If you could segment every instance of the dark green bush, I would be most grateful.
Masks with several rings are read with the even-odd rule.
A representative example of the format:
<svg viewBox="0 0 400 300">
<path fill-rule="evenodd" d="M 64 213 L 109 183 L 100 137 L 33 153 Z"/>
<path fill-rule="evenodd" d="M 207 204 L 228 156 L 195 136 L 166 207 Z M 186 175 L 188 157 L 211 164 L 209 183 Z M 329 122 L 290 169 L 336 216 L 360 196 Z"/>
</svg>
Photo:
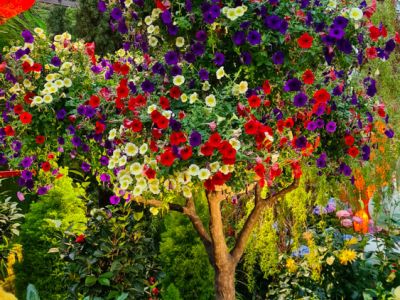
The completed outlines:
<svg viewBox="0 0 400 300">
<path fill-rule="evenodd" d="M 157 267 L 155 263 L 157 252 L 153 236 L 156 231 L 143 211 L 137 211 L 129 204 L 91 210 L 85 233 L 77 239 L 76 234 L 71 232 L 66 240 L 62 253 L 67 263 L 65 273 L 65 280 L 74 299 L 81 297 L 87 299 L 144 299 L 150 296 L 157 284 L 154 277 Z"/>
<path fill-rule="evenodd" d="M 37 202 L 31 204 L 30 211 L 26 214 L 24 223 L 21 228 L 21 233 L 19 242 L 23 245 L 23 261 L 16 266 L 16 286 L 18 298 L 25 299 L 25 294 L 26 288 L 30 282 L 35 285 L 42 299 L 61 300 L 66 300 L 67 287 L 62 282 L 64 263 L 60 258 L 58 253 L 48 253 L 51 248 L 53 250 L 59 246 L 61 234 L 68 228 L 72 226 L 75 232 L 82 232 L 86 222 L 84 201 L 82 198 L 84 195 L 84 190 L 80 187 L 74 187 L 71 179 L 65 175 L 65 176 L 56 181 L 54 188 L 50 190 L 48 194 L 39 198 Z"/>
</svg>

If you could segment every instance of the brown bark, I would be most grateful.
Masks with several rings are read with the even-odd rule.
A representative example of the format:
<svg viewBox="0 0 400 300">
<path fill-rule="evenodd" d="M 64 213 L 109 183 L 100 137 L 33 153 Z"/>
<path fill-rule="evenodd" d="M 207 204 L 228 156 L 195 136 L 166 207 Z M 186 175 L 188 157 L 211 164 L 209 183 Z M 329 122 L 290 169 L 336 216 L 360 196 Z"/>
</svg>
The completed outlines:
<svg viewBox="0 0 400 300">
<path fill-rule="evenodd" d="M 235 300 L 235 277 L 236 265 L 232 263 L 227 263 L 223 270 L 215 269 L 215 286 L 216 300 Z"/>
</svg>

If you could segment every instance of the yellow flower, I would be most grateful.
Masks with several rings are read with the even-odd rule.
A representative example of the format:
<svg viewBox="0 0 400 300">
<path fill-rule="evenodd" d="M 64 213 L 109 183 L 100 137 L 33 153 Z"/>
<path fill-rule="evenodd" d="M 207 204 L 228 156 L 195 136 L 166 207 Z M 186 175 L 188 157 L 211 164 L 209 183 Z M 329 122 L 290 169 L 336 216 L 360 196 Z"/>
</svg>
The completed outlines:
<svg viewBox="0 0 400 300">
<path fill-rule="evenodd" d="M 286 268 L 287 268 L 289 272 L 294 273 L 296 272 L 298 267 L 297 267 L 296 263 L 293 258 L 288 258 L 286 262 Z"/>
<path fill-rule="evenodd" d="M 180 75 L 178 75 L 174 77 L 173 80 L 174 85 L 178 86 L 182 85 L 185 81 L 185 80 L 184 76 Z"/>
<path fill-rule="evenodd" d="M 241 81 L 239 85 L 239 93 L 242 94 L 246 93 L 248 89 L 248 85 L 247 81 Z"/>
<path fill-rule="evenodd" d="M 176 46 L 180 48 L 181 47 L 183 47 L 185 42 L 183 37 L 177 37 L 176 42 Z"/>
<path fill-rule="evenodd" d="M 216 105 L 216 99 L 214 95 L 212 94 L 208 96 L 205 99 L 206 105 L 209 107 L 215 107 Z"/>
<path fill-rule="evenodd" d="M 351 263 L 355 261 L 357 255 L 355 251 L 351 249 L 345 249 L 340 252 L 339 257 L 340 262 L 342 265 L 346 265 L 350 262 Z"/>
<path fill-rule="evenodd" d="M 352 237 L 352 238 L 348 240 L 345 242 L 346 246 L 350 246 L 358 243 L 358 241 L 356 237 Z"/>
<path fill-rule="evenodd" d="M 329 265 L 332 265 L 335 259 L 335 257 L 333 256 L 331 256 L 326 259 L 326 263 Z"/>
<path fill-rule="evenodd" d="M 216 76 L 218 80 L 222 78 L 226 75 L 224 69 L 224 67 L 221 67 L 217 70 L 216 75 Z"/>
<path fill-rule="evenodd" d="M 125 147 L 125 153 L 129 156 L 136 156 L 139 150 L 137 146 L 135 144 L 131 143 L 127 143 Z"/>
</svg>

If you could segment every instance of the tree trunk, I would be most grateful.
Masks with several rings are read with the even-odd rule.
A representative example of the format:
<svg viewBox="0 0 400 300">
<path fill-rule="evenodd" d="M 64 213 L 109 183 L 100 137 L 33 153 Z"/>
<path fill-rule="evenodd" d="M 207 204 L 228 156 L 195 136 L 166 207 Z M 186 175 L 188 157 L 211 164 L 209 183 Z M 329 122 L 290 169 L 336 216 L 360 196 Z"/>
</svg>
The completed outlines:
<svg viewBox="0 0 400 300">
<path fill-rule="evenodd" d="M 223 269 L 219 269 L 215 266 L 215 284 L 216 300 L 235 300 L 235 274 L 236 268 L 234 264 L 228 263 Z"/>
</svg>

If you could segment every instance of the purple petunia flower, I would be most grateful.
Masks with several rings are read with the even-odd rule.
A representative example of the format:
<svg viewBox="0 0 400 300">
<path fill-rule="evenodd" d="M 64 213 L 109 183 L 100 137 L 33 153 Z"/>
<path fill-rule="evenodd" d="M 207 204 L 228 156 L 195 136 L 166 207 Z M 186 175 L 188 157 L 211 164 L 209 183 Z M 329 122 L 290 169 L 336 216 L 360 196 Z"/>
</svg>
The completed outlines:
<svg viewBox="0 0 400 300">
<path fill-rule="evenodd" d="M 89 172 L 91 168 L 90 164 L 89 164 L 86 162 L 82 162 L 81 167 L 84 172 Z"/>
<path fill-rule="evenodd" d="M 43 195 L 47 193 L 48 191 L 48 187 L 44 186 L 43 187 L 39 187 L 37 191 L 38 196 L 39 195 Z"/>
<path fill-rule="evenodd" d="M 32 34 L 29 30 L 23 30 L 21 34 L 26 44 L 27 43 L 32 43 L 34 42 L 34 38 Z"/>
<path fill-rule="evenodd" d="M 202 43 L 198 42 L 197 42 L 191 46 L 191 51 L 192 51 L 194 55 L 198 56 L 202 56 L 205 52 L 205 47 Z"/>
<path fill-rule="evenodd" d="M 364 161 L 368 161 L 370 158 L 370 153 L 371 151 L 369 146 L 368 145 L 364 145 L 361 149 L 362 149 L 362 157 Z"/>
<path fill-rule="evenodd" d="M 307 138 L 304 136 L 299 136 L 301 137 L 297 138 L 295 143 L 296 147 L 302 149 L 306 147 L 307 143 Z"/>
<path fill-rule="evenodd" d="M 336 127 L 336 122 L 332 121 L 329 121 L 326 125 L 326 131 L 329 133 L 333 133 L 336 131 L 337 125 Z"/>
<path fill-rule="evenodd" d="M 117 21 L 122 18 L 122 12 L 118 7 L 114 7 L 110 14 L 113 19 Z"/>
<path fill-rule="evenodd" d="M 316 161 L 316 164 L 318 168 L 325 168 L 327 164 L 326 163 L 327 156 L 325 152 L 323 152 Z"/>
<path fill-rule="evenodd" d="M 115 195 L 114 195 L 112 196 L 111 196 L 109 200 L 111 201 L 109 202 L 113 205 L 116 205 L 120 203 L 120 197 L 119 197 Z"/>
<path fill-rule="evenodd" d="M 284 88 L 282 89 L 286 92 L 295 91 L 300 91 L 302 84 L 302 83 L 299 79 L 295 78 L 291 78 L 293 79 L 290 79 L 286 82 Z"/>
<path fill-rule="evenodd" d="M 52 57 L 52 58 L 50 62 L 53 66 L 58 67 L 61 65 L 61 59 L 59 57 L 56 56 Z"/>
<path fill-rule="evenodd" d="M 169 10 L 165 10 L 165 11 L 161 13 L 161 19 L 164 24 L 167 25 L 172 23 L 172 16 Z"/>
<path fill-rule="evenodd" d="M 214 64 L 217 66 L 221 66 L 223 65 L 225 61 L 225 57 L 224 54 L 220 52 L 216 52 L 214 55 Z"/>
<path fill-rule="evenodd" d="M 347 165 L 345 163 L 341 163 L 340 167 L 339 168 L 339 172 L 345 175 L 346 176 L 350 176 L 352 172 L 351 168 Z"/>
<path fill-rule="evenodd" d="M 307 130 L 311 131 L 315 131 L 317 129 L 317 125 L 314 121 L 310 121 L 307 125 Z"/>
<path fill-rule="evenodd" d="M 179 75 L 183 74 L 182 73 L 182 69 L 179 66 L 175 65 L 173 66 L 172 67 L 170 71 L 171 76 L 174 76 L 172 77 Z"/>
<path fill-rule="evenodd" d="M 394 131 L 391 129 L 389 129 L 385 131 L 385 135 L 389 138 L 393 138 L 394 136 Z"/>
<path fill-rule="evenodd" d="M 189 142 L 192 147 L 196 147 L 200 145 L 202 142 L 202 137 L 200 133 L 196 131 L 192 131 L 191 136 L 190 134 Z"/>
<path fill-rule="evenodd" d="M 349 22 L 345 17 L 341 16 L 337 16 L 333 21 L 333 25 L 337 27 L 344 28 L 342 29 L 346 28 Z"/>
<path fill-rule="evenodd" d="M 118 26 L 117 28 L 119 33 L 124 34 L 128 33 L 128 28 L 127 26 L 124 18 L 121 18 L 118 22 Z"/>
<path fill-rule="evenodd" d="M 250 65 L 252 62 L 252 58 L 251 53 L 247 51 L 243 51 L 241 54 L 241 59 L 242 63 L 246 65 Z"/>
<path fill-rule="evenodd" d="M 338 40 L 336 44 L 338 49 L 344 53 L 347 54 L 351 54 L 352 52 L 352 45 L 349 40 L 343 38 L 339 40 Z"/>
<path fill-rule="evenodd" d="M 274 64 L 279 65 L 283 64 L 284 62 L 284 53 L 280 51 L 275 52 L 272 56 L 272 60 Z"/>
<path fill-rule="evenodd" d="M 150 93 L 154 92 L 155 88 L 155 86 L 150 80 L 146 79 L 146 80 L 142 82 L 141 87 L 144 92 Z"/>
<path fill-rule="evenodd" d="M 199 30 L 201 31 L 196 32 L 196 40 L 200 42 L 202 42 L 206 41 L 207 37 L 207 33 L 203 30 Z"/>
<path fill-rule="evenodd" d="M 109 182 L 110 180 L 110 176 L 108 174 L 104 173 L 100 175 L 100 180 L 103 182 Z"/>
<path fill-rule="evenodd" d="M 82 141 L 80 137 L 76 136 L 73 136 L 73 138 L 71 140 L 72 145 L 76 147 L 78 147 L 82 145 Z"/>
<path fill-rule="evenodd" d="M 168 30 L 168 34 L 172 36 L 176 36 L 177 35 L 179 31 L 179 27 L 175 25 L 169 24 L 167 28 Z"/>
<path fill-rule="evenodd" d="M 329 31 L 329 36 L 337 40 L 339 40 L 343 38 L 345 34 L 345 32 L 343 28 L 336 26 L 332 26 Z"/>
<path fill-rule="evenodd" d="M 180 131 L 182 126 L 182 124 L 178 121 L 172 118 L 171 118 L 169 122 L 169 124 L 170 128 L 174 131 Z"/>
<path fill-rule="evenodd" d="M 178 63 L 179 59 L 178 53 L 176 51 L 172 51 L 172 50 L 166 53 L 164 57 L 165 61 L 168 65 L 176 65 Z"/>
<path fill-rule="evenodd" d="M 235 45 L 238 46 L 239 46 L 245 43 L 245 39 L 246 37 L 244 32 L 242 31 L 237 31 L 237 33 L 236 31 L 232 37 L 232 39 Z"/>
<path fill-rule="evenodd" d="M 21 162 L 20 164 L 24 169 L 25 167 L 25 169 L 30 167 L 31 166 L 33 162 L 33 158 L 29 157 L 25 157 Z"/>
<path fill-rule="evenodd" d="M 257 45 L 259 45 L 261 42 L 261 34 L 256 30 L 252 30 L 251 32 L 250 30 L 247 36 L 247 39 L 250 44 L 254 46 Z"/>
<path fill-rule="evenodd" d="M 25 180 L 27 180 L 32 179 L 32 175 L 33 175 L 31 171 L 27 170 L 23 170 L 21 173 L 21 177 Z"/>
<path fill-rule="evenodd" d="M 99 12 L 104 13 L 107 9 L 107 7 L 105 1 L 99 1 L 98 4 L 98 10 Z"/>
<path fill-rule="evenodd" d="M 209 72 L 205 69 L 200 69 L 199 72 L 199 77 L 201 81 L 207 81 L 209 78 Z"/>
<path fill-rule="evenodd" d="M 56 115 L 57 120 L 64 120 L 65 116 L 66 118 L 67 113 L 65 109 L 63 108 L 59 110 Z"/>
<path fill-rule="evenodd" d="M 303 93 L 298 93 L 294 98 L 293 102 L 294 106 L 298 107 L 302 107 L 307 104 L 308 99 L 307 95 Z"/>
<path fill-rule="evenodd" d="M 264 21 L 265 26 L 269 28 L 270 29 L 277 31 L 279 30 L 282 24 L 282 19 L 278 16 L 274 15 L 270 15 L 266 17 Z"/>
<path fill-rule="evenodd" d="M 107 156 L 102 156 L 99 161 L 100 161 L 100 164 L 104 166 L 107 166 L 109 164 L 109 160 Z"/>
<path fill-rule="evenodd" d="M 12 149 L 16 152 L 19 152 L 20 151 L 22 147 L 22 143 L 20 141 L 16 140 L 14 141 L 13 141 L 11 145 Z"/>
</svg>

